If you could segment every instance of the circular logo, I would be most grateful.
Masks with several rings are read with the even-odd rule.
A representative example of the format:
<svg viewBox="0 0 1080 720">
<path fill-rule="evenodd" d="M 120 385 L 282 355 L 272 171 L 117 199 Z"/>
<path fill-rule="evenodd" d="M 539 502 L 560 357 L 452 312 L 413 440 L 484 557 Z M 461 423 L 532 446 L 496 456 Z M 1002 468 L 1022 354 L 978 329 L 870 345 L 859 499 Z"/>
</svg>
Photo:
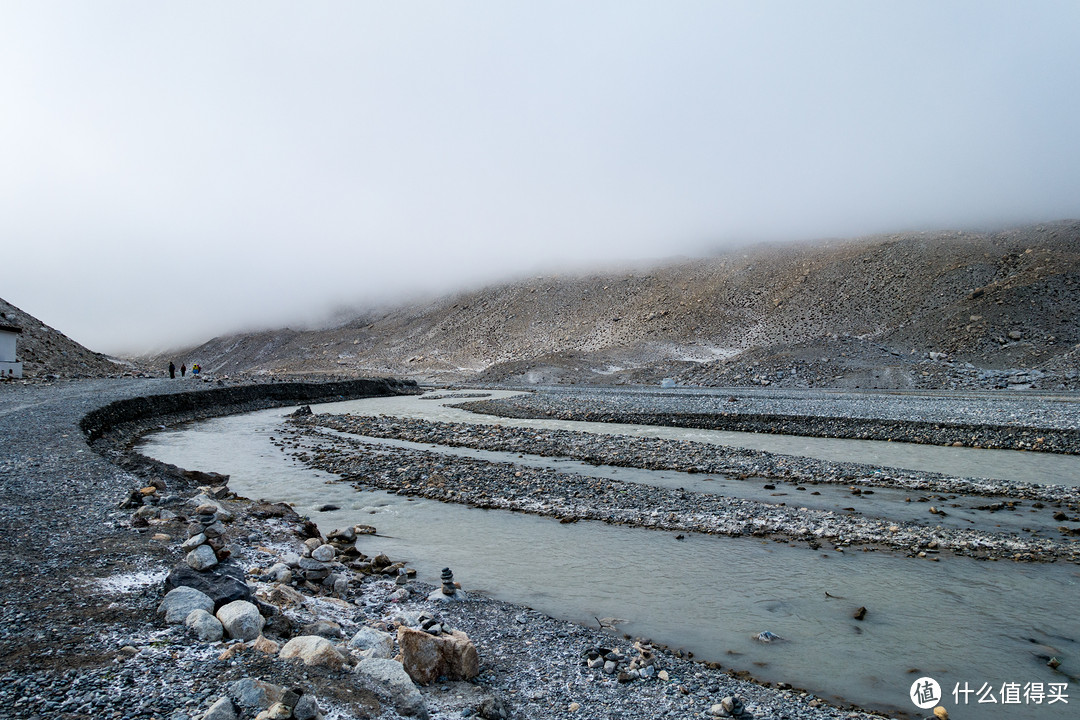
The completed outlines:
<svg viewBox="0 0 1080 720">
<path fill-rule="evenodd" d="M 910 698 L 914 705 L 921 709 L 927 709 L 938 705 L 942 698 L 940 686 L 937 681 L 930 677 L 925 676 L 916 680 L 911 686 L 909 693 Z"/>
</svg>

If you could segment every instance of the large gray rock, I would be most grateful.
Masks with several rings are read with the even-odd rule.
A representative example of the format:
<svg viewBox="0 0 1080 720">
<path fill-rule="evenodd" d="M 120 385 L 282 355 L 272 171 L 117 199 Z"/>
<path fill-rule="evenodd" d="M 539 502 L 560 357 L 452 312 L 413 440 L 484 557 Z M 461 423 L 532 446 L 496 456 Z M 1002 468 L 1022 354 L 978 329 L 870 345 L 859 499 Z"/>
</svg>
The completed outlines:
<svg viewBox="0 0 1080 720">
<path fill-rule="evenodd" d="M 185 561 L 191 568 L 197 571 L 201 571 L 209 569 L 218 563 L 218 561 L 213 549 L 208 545 L 204 545 L 199 546 L 187 554 Z"/>
<path fill-rule="evenodd" d="M 293 709 L 293 720 L 315 720 L 319 715 L 319 709 L 315 695 L 309 693 L 300 697 Z"/>
<path fill-rule="evenodd" d="M 335 639 L 340 638 L 344 635 L 341 626 L 335 622 L 323 619 L 319 619 L 314 622 L 303 626 L 300 631 L 300 635 L 317 635 L 329 639 Z"/>
<path fill-rule="evenodd" d="M 265 621 L 258 609 L 253 603 L 242 600 L 237 600 L 221 607 L 216 614 L 217 618 L 221 623 L 225 632 L 229 637 L 246 641 L 254 640 L 261 634 Z"/>
<path fill-rule="evenodd" d="M 214 609 L 214 600 L 204 593 L 196 589 L 188 587 L 179 587 L 168 591 L 158 608 L 157 612 L 164 615 L 165 622 L 169 624 L 176 624 L 183 623 L 192 611 L 200 609 L 210 612 Z"/>
<path fill-rule="evenodd" d="M 192 611 L 185 619 L 184 624 L 197 639 L 203 642 L 217 642 L 223 638 L 224 631 L 221 622 L 207 610 L 201 608 Z"/>
<path fill-rule="evenodd" d="M 303 635 L 291 639 L 282 647 L 278 657 L 285 659 L 299 659 L 307 665 L 322 665 L 339 668 L 345 664 L 345 658 L 334 647 L 330 641 L 322 637 L 310 635 Z"/>
<path fill-rule="evenodd" d="M 348 642 L 348 647 L 361 657 L 370 658 L 392 658 L 394 654 L 394 637 L 389 633 L 365 626 L 360 629 Z"/>
<path fill-rule="evenodd" d="M 404 715 L 414 716 L 426 720 L 428 714 L 422 695 L 405 670 L 401 663 L 391 659 L 369 658 L 361 661 L 357 666 L 356 673 L 370 681 L 388 694 L 398 711 Z"/>
<path fill-rule="evenodd" d="M 214 607 L 218 608 L 235 600 L 253 600 L 252 590 L 245 581 L 244 570 L 233 562 L 224 562 L 204 572 L 197 572 L 184 563 L 177 565 L 170 573 L 165 582 L 166 591 L 184 586 L 194 588 L 208 595 L 214 602 Z"/>
<path fill-rule="evenodd" d="M 237 720 L 237 714 L 232 701 L 227 697 L 221 697 L 216 701 L 202 717 L 202 720 Z"/>
<path fill-rule="evenodd" d="M 285 688 L 268 682 L 248 677 L 234 682 L 229 685 L 227 690 L 228 696 L 243 708 L 250 710 L 262 710 L 268 708 L 275 703 L 281 701 L 285 692 Z"/>
</svg>

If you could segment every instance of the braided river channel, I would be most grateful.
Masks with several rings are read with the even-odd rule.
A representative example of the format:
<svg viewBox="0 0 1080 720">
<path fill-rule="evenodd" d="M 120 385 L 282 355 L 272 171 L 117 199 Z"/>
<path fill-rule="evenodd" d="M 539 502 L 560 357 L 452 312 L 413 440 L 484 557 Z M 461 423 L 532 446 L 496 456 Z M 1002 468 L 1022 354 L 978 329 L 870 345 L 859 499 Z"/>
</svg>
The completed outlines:
<svg viewBox="0 0 1080 720">
<path fill-rule="evenodd" d="M 147 434 L 138 448 L 143 454 L 184 468 L 228 473 L 232 490 L 245 497 L 291 502 L 326 531 L 355 524 L 374 524 L 379 534 L 366 538 L 364 552 L 408 561 L 422 580 L 435 584 L 441 568 L 449 566 L 466 590 L 529 606 L 552 616 L 585 624 L 618 617 L 617 631 L 693 652 L 694 658 L 749 672 L 761 681 L 786 682 L 834 702 L 852 703 L 897 717 L 925 717 L 908 698 L 914 680 L 927 675 L 938 682 L 952 718 L 1078 718 L 1080 702 L 1080 566 L 1068 562 L 1026 563 L 941 555 L 939 560 L 906 556 L 898 551 L 838 552 L 827 542 L 819 549 L 748 536 L 734 537 L 687 533 L 680 541 L 670 532 L 584 521 L 566 524 L 548 517 L 437 502 L 363 488 L 303 464 L 281 449 L 284 417 L 295 408 L 279 408 L 192 423 Z M 864 462 L 953 475 L 1080 485 L 1080 457 L 1018 452 L 550 420 L 507 420 L 447 407 L 461 399 L 428 400 L 406 395 L 312 406 L 316 413 L 382 414 L 431 420 L 561 429 L 711 442 L 825 459 Z M 779 483 L 775 493 L 764 492 L 760 483 L 682 473 L 587 465 L 566 459 L 363 438 L 366 443 L 424 450 L 650 484 L 837 511 L 855 501 L 822 484 L 816 497 Z M 932 522 L 974 524 L 991 531 L 1013 533 L 1039 522 L 1033 514 L 975 512 L 960 499 L 949 516 Z M 906 520 L 916 504 L 902 502 L 912 492 L 881 487 L 872 497 L 859 498 L 859 513 Z M 1067 702 L 1035 701 L 1021 692 L 1031 682 L 1065 691 Z M 765 644 L 753 638 L 766 630 L 784 640 Z M 862 622 L 852 617 L 860 605 L 869 611 Z M 1021 689 L 1018 701 L 1006 703 L 1014 685 Z M 1062 663 L 1056 670 L 1046 664 L 1052 656 Z M 491 391 L 497 399 L 514 393 Z M 328 503 L 340 509 L 319 512 Z"/>
</svg>

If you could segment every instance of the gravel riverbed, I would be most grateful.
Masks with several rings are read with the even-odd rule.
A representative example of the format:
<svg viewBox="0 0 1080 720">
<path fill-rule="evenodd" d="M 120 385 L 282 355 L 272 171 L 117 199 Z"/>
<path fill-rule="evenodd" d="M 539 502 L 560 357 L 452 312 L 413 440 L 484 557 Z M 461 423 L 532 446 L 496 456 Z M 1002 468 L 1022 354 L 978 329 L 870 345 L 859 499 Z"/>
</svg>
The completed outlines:
<svg viewBox="0 0 1080 720">
<path fill-rule="evenodd" d="M 422 420 L 316 415 L 291 419 L 298 432 L 289 440 L 301 461 L 359 484 L 430 499 L 553 516 L 567 522 L 585 519 L 667 531 L 769 537 L 782 542 L 802 542 L 815 550 L 823 544 L 869 550 L 885 547 L 925 557 L 942 551 L 985 558 L 1080 561 L 1080 549 L 1067 528 L 1060 539 L 931 526 L 775 504 L 563 472 L 517 464 L 449 456 L 433 451 L 376 445 L 361 438 L 310 432 L 319 426 L 357 435 L 571 457 L 599 463 L 607 458 L 626 466 L 720 473 L 733 469 L 757 477 L 780 477 L 795 481 L 857 483 L 856 489 L 870 491 L 879 481 L 871 469 L 738 449 L 720 448 L 699 443 L 572 432 L 428 422 Z M 881 484 L 907 482 L 925 492 L 955 492 L 957 487 L 974 488 L 1007 497 L 1007 484 L 931 477 L 911 477 L 900 471 L 881 473 Z M 1075 488 L 1056 488 L 1054 494 L 1069 498 L 1055 503 L 1075 518 L 1078 503 Z"/>
<path fill-rule="evenodd" d="M 335 595 L 311 581 L 284 583 L 269 577 L 273 566 L 307 558 L 303 540 L 326 540 L 309 522 L 286 508 L 234 496 L 214 476 L 188 472 L 132 455 L 130 435 L 107 436 L 90 447 L 78 424 L 88 413 L 116 400 L 192 390 L 190 383 L 134 379 L 6 385 L 0 391 L 0 522 L 2 605 L 0 612 L 0 716 L 20 719 L 89 718 L 194 720 L 231 697 L 240 718 L 254 718 L 260 707 L 250 704 L 252 682 L 260 681 L 316 696 L 324 718 L 399 717 L 405 712 L 439 718 L 487 717 L 550 718 L 704 717 L 721 712 L 722 700 L 737 695 L 745 700 L 745 717 L 807 719 L 874 717 L 861 711 L 833 707 L 798 689 L 766 687 L 660 648 L 654 649 L 657 678 L 628 681 L 585 664 L 586 652 L 600 647 L 626 658 L 638 654 L 630 639 L 606 631 L 565 623 L 524 608 L 475 596 L 461 602 L 436 604 L 426 598 L 433 588 L 411 581 L 402 586 L 363 555 L 340 570 L 346 582 Z M 185 559 L 180 545 L 191 531 L 192 519 L 206 504 L 211 492 L 224 530 L 219 543 L 223 563 L 244 574 L 266 618 L 265 641 L 279 644 L 320 620 L 337 625 L 343 638 L 363 627 L 392 630 L 426 612 L 467 633 L 480 653 L 480 675 L 471 682 L 439 682 L 417 689 L 420 704 L 404 703 L 401 688 L 389 689 L 354 670 L 362 663 L 337 639 L 344 661 L 336 666 L 306 665 L 271 655 L 265 642 L 197 641 L 183 625 L 166 624 L 158 612 L 165 576 Z M 120 508 L 134 497 L 142 504 Z"/>
<path fill-rule="evenodd" d="M 709 391 L 647 388 L 621 390 L 552 387 L 509 398 L 468 402 L 459 406 L 478 412 L 513 418 L 555 418 L 566 420 L 655 425 L 825 437 L 900 441 L 916 443 L 1080 454 L 1080 400 L 1075 393 L 983 393 L 841 392 L 837 391 L 733 388 Z"/>
</svg>

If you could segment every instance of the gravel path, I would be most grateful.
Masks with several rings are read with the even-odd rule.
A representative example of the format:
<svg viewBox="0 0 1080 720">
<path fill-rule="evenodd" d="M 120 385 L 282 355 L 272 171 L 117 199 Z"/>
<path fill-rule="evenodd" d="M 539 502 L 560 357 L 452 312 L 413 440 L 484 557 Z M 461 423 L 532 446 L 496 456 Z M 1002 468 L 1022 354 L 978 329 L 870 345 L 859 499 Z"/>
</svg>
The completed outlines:
<svg viewBox="0 0 1080 720">
<path fill-rule="evenodd" d="M 315 693 L 326 718 L 399 717 L 398 697 L 353 673 L 351 658 L 344 667 L 307 666 L 281 660 L 236 641 L 203 643 L 193 639 L 182 626 L 166 625 L 155 610 L 163 595 L 162 578 L 184 556 L 177 545 L 186 535 L 203 477 L 129 455 L 130 437 L 108 437 L 90 449 L 78 425 L 87 412 L 119 399 L 192 390 L 191 384 L 158 380 L 104 380 L 0 387 L 0 588 L 0 717 L 42 720 L 88 718 L 192 720 L 247 677 Z M 364 625 L 391 628 L 423 611 L 437 613 L 473 638 L 481 654 L 481 676 L 473 683 L 437 683 L 421 690 L 427 714 L 439 718 L 489 717 L 554 718 L 701 717 L 727 696 L 743 696 L 750 716 L 805 720 L 872 717 L 863 713 L 834 708 L 799 690 L 763 687 L 658 648 L 655 656 L 667 679 L 625 681 L 582 664 L 585 652 L 600 646 L 630 658 L 637 653 L 628 639 L 554 620 L 526 609 L 475 597 L 464 602 L 435 606 L 425 599 L 431 588 L 414 582 L 402 587 L 370 569 L 351 573 L 345 598 L 332 598 L 314 586 L 280 587 L 264 575 L 275 562 L 303 552 L 302 538 L 312 534 L 312 526 L 282 506 L 269 506 L 223 493 L 219 505 L 233 517 L 225 523 L 227 548 L 265 604 L 268 640 L 283 643 L 301 623 L 333 619 L 346 633 Z M 117 505 L 152 479 L 165 486 L 139 521 Z M 248 708 L 239 717 L 253 718 L 257 710 Z"/>
</svg>

